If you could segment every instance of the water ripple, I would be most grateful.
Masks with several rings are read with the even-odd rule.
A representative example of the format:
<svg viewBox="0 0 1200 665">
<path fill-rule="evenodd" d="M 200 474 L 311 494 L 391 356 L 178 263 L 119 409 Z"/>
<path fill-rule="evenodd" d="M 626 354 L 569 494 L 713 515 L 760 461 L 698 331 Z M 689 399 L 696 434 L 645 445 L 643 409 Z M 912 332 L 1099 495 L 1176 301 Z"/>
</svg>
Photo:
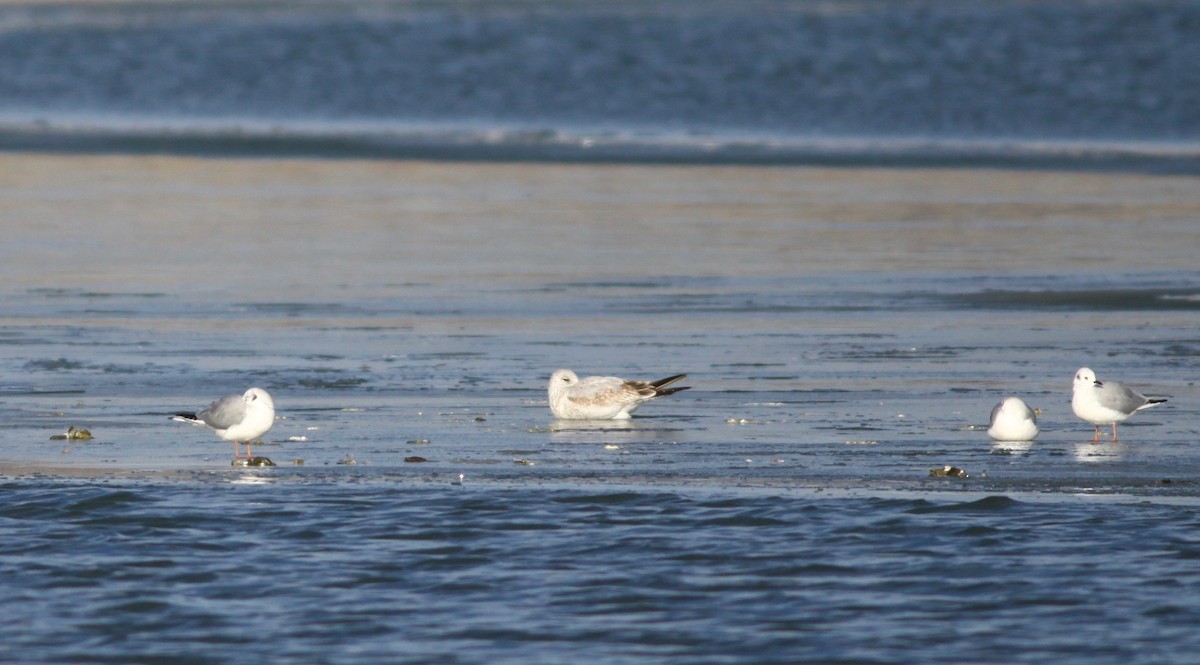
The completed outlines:
<svg viewBox="0 0 1200 665">
<path fill-rule="evenodd" d="M 256 662 L 239 650 L 268 634 L 285 649 L 334 663 L 368 663 L 390 654 L 393 661 L 518 662 L 517 652 L 552 660 L 582 657 L 631 661 L 663 658 L 728 662 L 952 662 L 970 650 L 1004 648 L 1014 663 L 1052 655 L 1067 663 L 1159 658 L 1156 662 L 1181 662 L 1175 652 L 1127 647 L 1200 617 L 1200 603 L 1193 594 L 1139 603 L 1144 582 L 1176 589 L 1200 583 L 1187 563 L 1197 558 L 1195 542 L 1168 534 L 1199 519 L 1193 507 L 1145 506 L 1136 511 L 1101 503 L 1030 503 L 998 495 L 969 501 L 815 499 L 775 495 L 707 496 L 684 492 L 464 490 L 276 484 L 218 490 L 218 486 L 181 484 L 98 487 L 13 481 L 2 486 L 0 568 L 10 592 L 31 605 L 5 614 L 0 640 L 40 656 L 27 662 L 112 662 L 121 658 L 165 662 Z M 1066 613 L 1082 617 L 1091 628 L 1074 637 L 1037 630 L 1038 623 Z M 91 641 L 86 654 L 59 638 L 70 633 Z M 1110 584 L 1075 586 L 1100 569 Z M 1130 605 L 1142 607 L 1138 624 L 1127 624 Z M 1016 630 L 1025 637 L 1019 646 L 1006 638 Z M 931 639 L 940 645 L 936 655 L 924 649 Z"/>
</svg>

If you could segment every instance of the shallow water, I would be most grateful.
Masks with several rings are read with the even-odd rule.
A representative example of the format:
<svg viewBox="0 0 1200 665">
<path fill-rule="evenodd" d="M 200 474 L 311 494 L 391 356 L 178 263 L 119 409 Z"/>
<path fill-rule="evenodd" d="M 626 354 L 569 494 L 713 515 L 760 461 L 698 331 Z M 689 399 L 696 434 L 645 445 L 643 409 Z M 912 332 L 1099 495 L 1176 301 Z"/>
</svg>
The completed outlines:
<svg viewBox="0 0 1200 665">
<path fill-rule="evenodd" d="M 164 421 L 163 413 L 200 408 L 221 394 L 258 384 L 275 394 L 281 419 L 260 450 L 279 461 L 324 465 L 348 459 L 390 467 L 413 455 L 429 459 L 410 473 L 584 474 L 761 477 L 876 477 L 905 483 L 944 463 L 989 472 L 989 482 L 1030 482 L 1065 488 L 1131 481 L 1156 483 L 1185 469 L 1197 422 L 1192 404 L 1199 285 L 1192 267 L 1200 204 L 1192 178 L 992 171 L 617 167 L 13 155 L 3 162 L 17 182 L 7 193 L 7 219 L 35 220 L 10 239 L 2 272 L 6 289 L 4 415 L 11 436 L 6 457 L 48 464 L 203 468 L 225 458 L 229 448 L 204 431 Z M 544 392 L 548 373 L 559 367 L 650 378 L 688 371 L 690 391 L 645 406 L 631 425 L 573 428 L 550 419 Z M 1096 446 L 1068 409 L 1070 379 L 1084 365 L 1171 400 L 1121 426 L 1132 446 Z M 992 404 L 1014 393 L 1043 409 L 1040 443 L 1028 451 L 992 450 L 982 431 Z M 63 446 L 47 438 L 71 425 L 90 427 L 95 441 Z M 1066 470 L 1051 463 L 1057 456 L 1076 463 Z"/>
<path fill-rule="evenodd" d="M 0 158 L 4 225 L 0 375 L 0 542 L 5 597 L 0 645 L 20 662 L 944 662 L 1185 663 L 1195 650 L 1197 489 L 1195 379 L 1200 282 L 1193 268 L 1200 206 L 1195 178 L 1023 171 L 606 166 L 8 154 Z M 691 390 L 648 404 L 627 424 L 556 423 L 545 404 L 545 380 L 555 367 L 653 378 L 685 370 Z M 165 417 L 252 384 L 273 392 L 280 420 L 255 451 L 276 461 L 275 469 L 232 469 L 229 443 Z M 1121 426 L 1121 443 L 1096 443 L 1069 411 L 1070 378 L 1081 364 L 1171 400 Z M 1032 445 L 992 445 L 983 431 L 991 406 L 1010 393 L 1042 408 L 1042 433 Z M 93 431 L 91 442 L 50 441 L 72 424 Z M 966 469 L 969 478 L 930 478 L 944 464 Z"/>
</svg>

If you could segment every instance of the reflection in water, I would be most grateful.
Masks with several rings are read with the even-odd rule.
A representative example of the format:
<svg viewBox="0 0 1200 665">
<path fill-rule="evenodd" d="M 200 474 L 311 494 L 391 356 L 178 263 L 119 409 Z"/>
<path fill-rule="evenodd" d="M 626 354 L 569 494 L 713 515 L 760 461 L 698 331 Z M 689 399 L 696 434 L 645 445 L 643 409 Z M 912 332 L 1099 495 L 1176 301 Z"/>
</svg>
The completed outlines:
<svg viewBox="0 0 1200 665">
<path fill-rule="evenodd" d="M 245 485 L 266 485 L 274 483 L 275 479 L 268 474 L 248 472 L 232 479 L 230 484 Z"/>
<path fill-rule="evenodd" d="M 992 444 L 992 450 L 994 454 L 1023 455 L 1029 454 L 1033 443 L 1032 441 L 1021 441 L 1017 442 L 1011 441 L 994 441 Z"/>
<path fill-rule="evenodd" d="M 1123 460 L 1123 448 L 1117 443 L 1094 443 L 1088 442 L 1073 444 L 1072 453 L 1076 461 L 1085 462 L 1114 462 Z"/>
<path fill-rule="evenodd" d="M 634 429 L 636 424 L 631 420 L 628 419 L 624 420 L 555 420 L 550 427 L 550 432 L 571 431 L 594 431 L 627 430 Z"/>
<path fill-rule="evenodd" d="M 549 427 L 550 439 L 553 443 L 570 444 L 623 444 L 646 439 L 644 431 L 630 420 L 590 421 L 555 420 Z"/>
<path fill-rule="evenodd" d="M 634 420 L 595 420 L 591 421 L 579 420 L 555 420 L 549 427 L 550 440 L 555 443 L 570 444 L 616 444 L 658 442 L 665 440 L 675 440 L 686 435 L 687 428 L 666 426 L 662 424 L 633 419 Z"/>
</svg>

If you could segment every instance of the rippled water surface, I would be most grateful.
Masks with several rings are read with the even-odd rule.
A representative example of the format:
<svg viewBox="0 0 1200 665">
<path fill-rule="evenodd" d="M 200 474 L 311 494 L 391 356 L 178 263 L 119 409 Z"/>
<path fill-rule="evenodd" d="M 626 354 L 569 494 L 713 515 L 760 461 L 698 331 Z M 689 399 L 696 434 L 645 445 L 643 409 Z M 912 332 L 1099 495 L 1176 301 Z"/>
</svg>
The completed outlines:
<svg viewBox="0 0 1200 665">
<path fill-rule="evenodd" d="M 645 487 L 570 489 L 561 487 L 418 486 L 385 473 L 351 476 L 245 472 L 199 482 L 72 484 L 8 481 L 0 514 L 6 534 L 1 550 L 8 601 L 24 608 L 0 628 L 6 650 L 28 662 L 751 662 L 1187 662 L 1196 643 L 1198 518 L 1196 506 L 1097 501 L 1030 502 L 997 496 L 972 500 L 849 498 L 705 488 L 679 491 Z"/>
<path fill-rule="evenodd" d="M 979 163 L 991 159 L 1140 163 L 1197 173 L 1197 40 L 1200 6 L 1195 0 L 1109 2 L 982 0 L 967 4 L 942 0 L 698 0 L 622 0 L 618 2 L 401 0 L 275 2 L 186 0 L 107 3 L 35 0 L 0 4 L 0 147 L 77 148 L 254 153 L 265 148 L 300 153 L 525 158 L 776 161 L 823 160 Z"/>
</svg>

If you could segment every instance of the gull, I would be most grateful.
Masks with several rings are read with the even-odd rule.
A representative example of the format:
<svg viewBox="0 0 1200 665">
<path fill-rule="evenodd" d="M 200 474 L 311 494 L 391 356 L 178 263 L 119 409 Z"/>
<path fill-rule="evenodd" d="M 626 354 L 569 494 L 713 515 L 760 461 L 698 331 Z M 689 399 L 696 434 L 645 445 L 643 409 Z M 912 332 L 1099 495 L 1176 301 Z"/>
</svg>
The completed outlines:
<svg viewBox="0 0 1200 665">
<path fill-rule="evenodd" d="M 1011 396 L 1006 398 L 992 409 L 988 435 L 995 441 L 1032 441 L 1039 432 L 1036 420 L 1036 411 L 1029 408 L 1025 402 L 1017 397 Z"/>
<path fill-rule="evenodd" d="M 251 459 L 250 442 L 260 437 L 270 430 L 274 422 L 274 405 L 271 397 L 264 389 L 252 387 L 243 394 L 229 394 L 215 401 L 199 413 L 183 412 L 174 414 L 171 419 L 209 427 L 222 439 L 232 441 L 234 445 L 235 459 L 241 457 L 238 448 L 239 442 L 245 442 L 246 448 L 245 459 Z"/>
<path fill-rule="evenodd" d="M 686 374 L 679 374 L 653 381 L 627 380 L 615 377 L 590 376 L 581 379 L 570 369 L 559 369 L 551 375 L 548 386 L 549 404 L 554 415 L 561 419 L 590 420 L 626 420 L 642 404 L 652 399 L 684 390 L 689 387 L 668 388 L 667 386 L 686 377 Z"/>
<path fill-rule="evenodd" d="M 1101 425 L 1112 424 L 1112 441 L 1117 442 L 1117 423 L 1125 420 L 1138 411 L 1168 401 L 1163 398 L 1149 398 L 1115 381 L 1100 382 L 1090 368 L 1079 368 L 1074 378 L 1072 408 L 1076 416 L 1096 426 L 1093 442 L 1099 442 Z"/>
</svg>

